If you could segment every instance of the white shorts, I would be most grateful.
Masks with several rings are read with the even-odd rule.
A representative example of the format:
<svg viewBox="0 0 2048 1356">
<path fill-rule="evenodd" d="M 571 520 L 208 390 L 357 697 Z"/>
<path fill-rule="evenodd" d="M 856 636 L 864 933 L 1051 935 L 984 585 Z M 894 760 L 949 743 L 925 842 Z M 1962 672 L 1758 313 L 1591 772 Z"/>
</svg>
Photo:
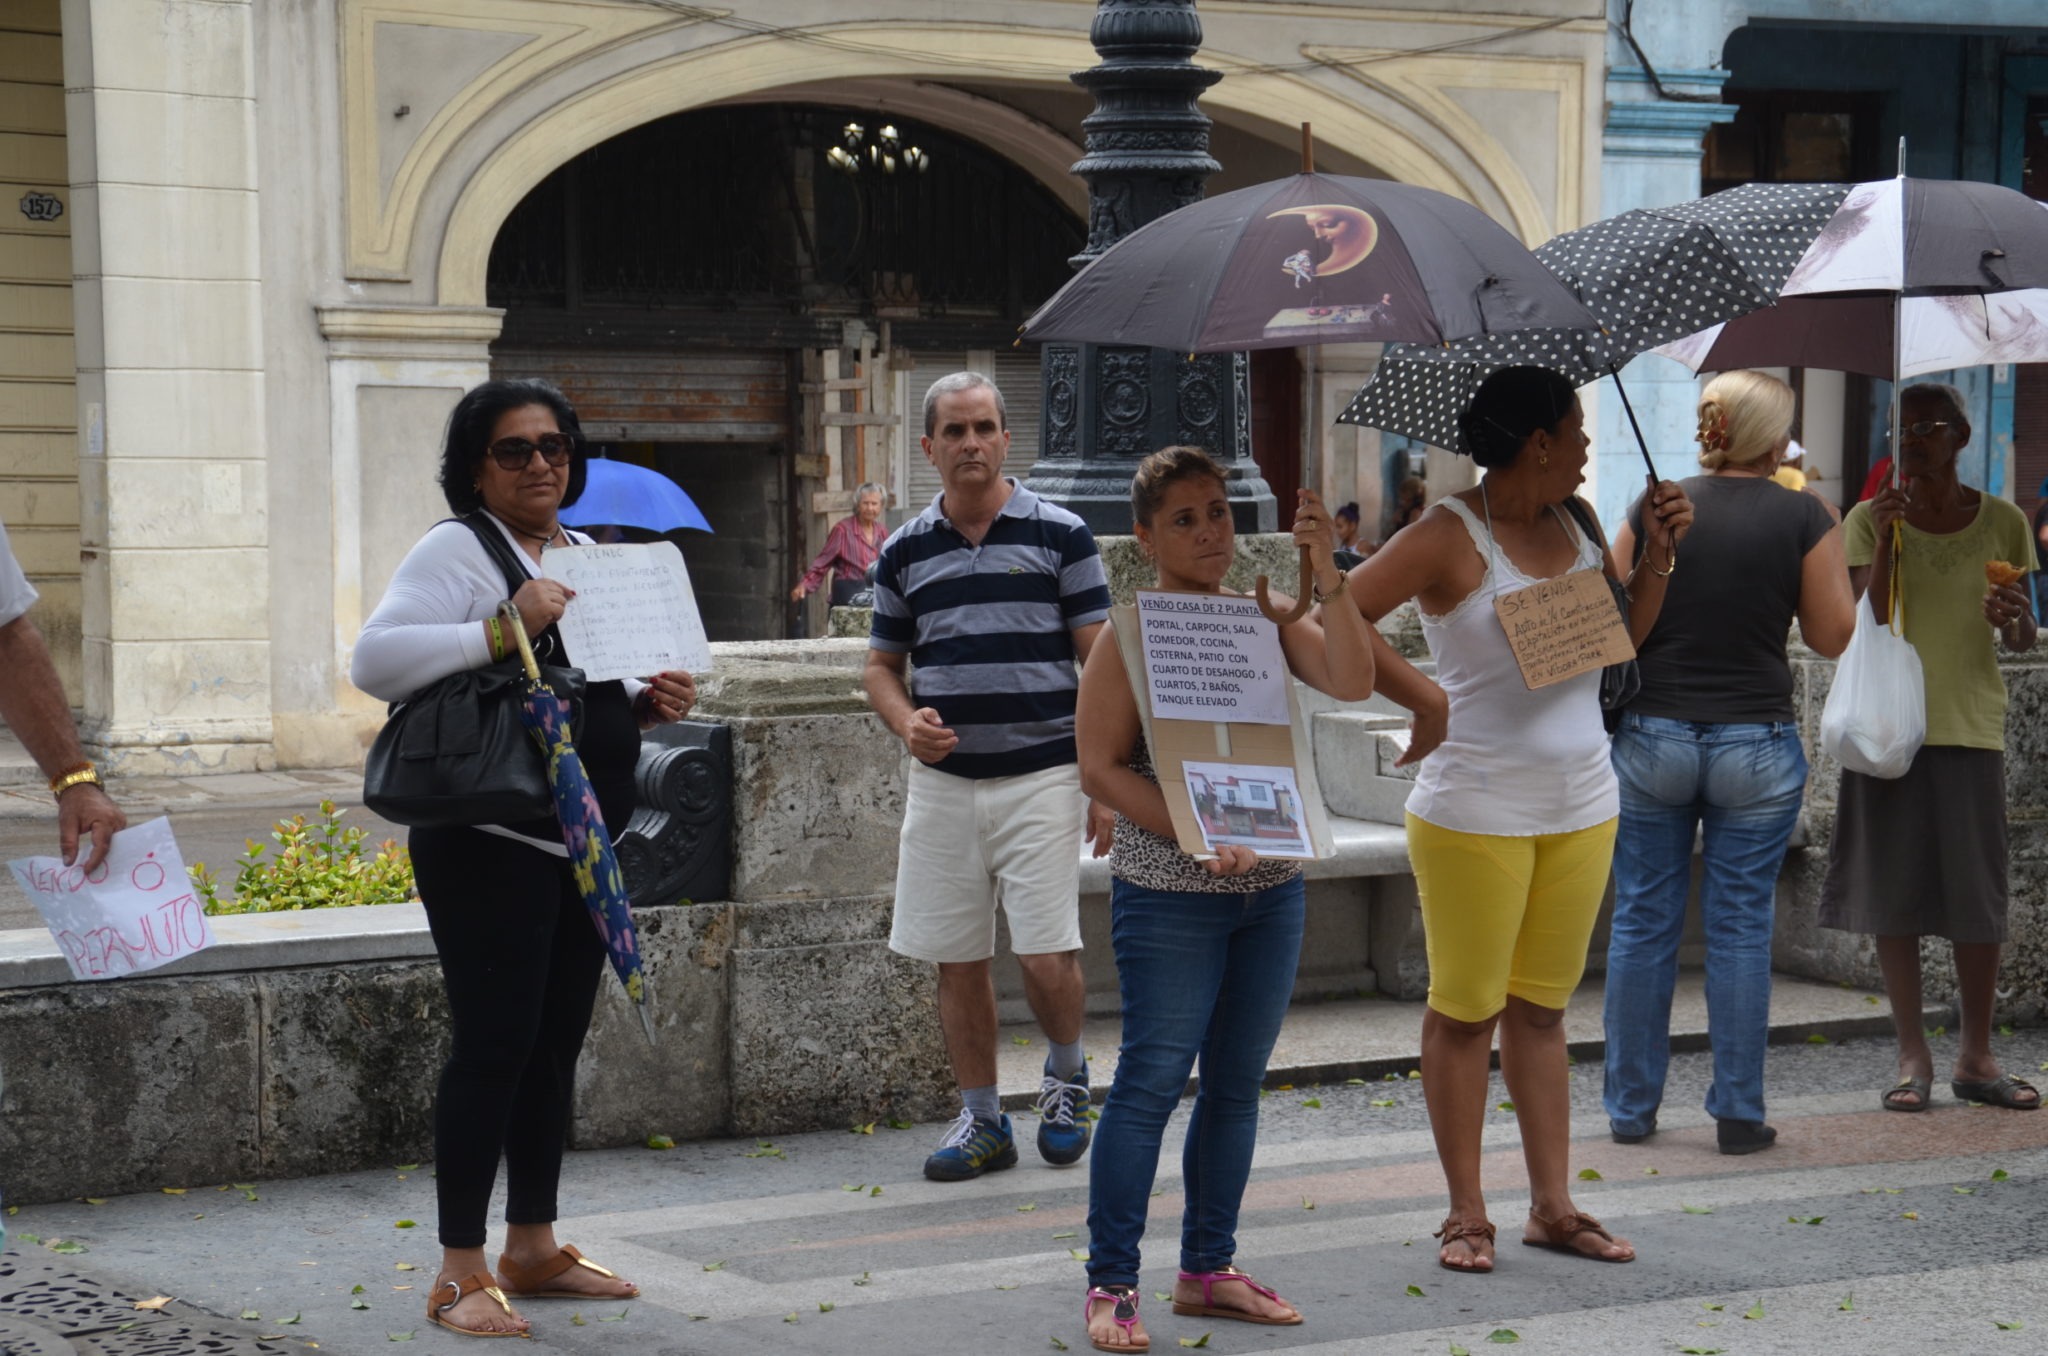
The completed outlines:
<svg viewBox="0 0 2048 1356">
<path fill-rule="evenodd" d="M 1069 764 L 1011 777 L 976 779 L 954 776 L 912 759 L 900 847 L 890 948 L 919 960 L 949 963 L 979 962 L 995 955 L 997 904 L 1007 914 L 1013 953 L 1023 955 L 1062 953 L 1081 949 L 1077 896 L 1080 855 L 1085 834 L 1085 806 L 1076 765 Z"/>
</svg>

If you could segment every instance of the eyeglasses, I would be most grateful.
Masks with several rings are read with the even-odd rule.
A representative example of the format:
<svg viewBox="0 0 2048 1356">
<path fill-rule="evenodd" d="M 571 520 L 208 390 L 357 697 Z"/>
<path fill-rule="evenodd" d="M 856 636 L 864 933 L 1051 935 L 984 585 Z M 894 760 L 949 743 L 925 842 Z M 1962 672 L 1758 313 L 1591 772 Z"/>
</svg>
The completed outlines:
<svg viewBox="0 0 2048 1356">
<path fill-rule="evenodd" d="M 1903 430 L 1907 435 L 1924 438 L 1932 434 L 1935 430 L 1951 426 L 1949 421 L 1932 421 L 1922 420 L 1905 425 Z"/>
<path fill-rule="evenodd" d="M 489 445 L 487 453 L 501 469 L 510 472 L 522 470 L 528 465 L 535 451 L 539 451 L 548 467 L 561 467 L 569 462 L 576 445 L 574 436 L 564 432 L 542 434 L 537 441 L 519 437 L 503 438 Z"/>
</svg>

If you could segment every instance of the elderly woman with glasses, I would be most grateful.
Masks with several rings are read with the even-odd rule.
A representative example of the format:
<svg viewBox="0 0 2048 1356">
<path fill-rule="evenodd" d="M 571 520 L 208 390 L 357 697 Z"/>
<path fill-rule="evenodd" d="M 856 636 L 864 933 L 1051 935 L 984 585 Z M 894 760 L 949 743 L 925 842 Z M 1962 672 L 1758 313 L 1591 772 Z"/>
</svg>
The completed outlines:
<svg viewBox="0 0 2048 1356">
<path fill-rule="evenodd" d="M 2004 740 L 2007 694 L 1997 654 L 2031 651 L 2038 636 L 2026 578 L 2038 568 L 2031 524 L 2017 505 L 1961 483 L 1956 460 L 1972 434 L 1961 395 L 1949 385 L 1923 382 L 1900 393 L 1899 481 L 1853 509 L 1843 523 L 1852 587 L 1880 619 L 1890 615 L 1894 579 L 1902 595 L 1904 635 L 1920 656 L 1925 682 L 1926 739 L 1903 777 L 1887 781 L 1844 769 L 1819 916 L 1823 926 L 1873 936 L 1898 1042 L 1898 1081 L 1880 1095 L 1884 1109 L 1915 1114 L 1930 1109 L 1934 1066 L 1921 1015 L 1921 937 L 1940 936 L 1952 942 L 1961 1030 L 1950 1085 L 1955 1098 L 2029 1112 L 2042 1104 L 2036 1088 L 2001 1069 L 1989 1043 L 2001 947 L 2008 934 L 2008 838 Z"/>
<path fill-rule="evenodd" d="M 442 967 L 453 1029 L 452 1056 L 440 1073 L 435 1112 L 436 1181 L 443 1260 L 428 1305 L 428 1320 L 468 1336 L 526 1335 L 528 1327 L 504 1296 L 625 1299 L 639 1290 L 556 1242 L 553 1223 L 574 1075 L 606 957 L 603 944 L 574 885 L 558 825 L 552 819 L 521 824 L 414 828 L 409 837 L 415 877 Z M 563 583 L 540 577 L 543 551 L 590 541 L 562 526 L 557 515 L 583 488 L 586 463 L 575 412 L 558 389 L 539 381 L 491 381 L 464 394 L 450 418 L 440 470 L 441 488 L 456 517 L 435 525 L 407 555 L 358 639 L 351 670 L 355 686 L 384 701 L 399 701 L 456 672 L 516 660 L 494 613 L 509 593 L 540 653 L 571 664 L 555 624 L 575 596 Z M 589 684 L 575 741 L 611 832 L 623 830 L 633 808 L 640 730 L 685 717 L 696 698 L 691 675 L 674 671 L 644 681 Z M 501 1157 L 507 1173 L 506 1235 L 495 1278 L 485 1262 L 485 1217 Z"/>
</svg>

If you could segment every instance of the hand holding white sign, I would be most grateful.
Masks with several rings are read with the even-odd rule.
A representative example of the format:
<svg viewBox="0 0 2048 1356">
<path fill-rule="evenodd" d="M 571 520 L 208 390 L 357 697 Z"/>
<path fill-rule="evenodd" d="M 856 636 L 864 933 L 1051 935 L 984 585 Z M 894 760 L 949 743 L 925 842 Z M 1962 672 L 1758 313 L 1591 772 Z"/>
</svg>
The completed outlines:
<svg viewBox="0 0 2048 1356">
<path fill-rule="evenodd" d="M 208 920 L 193 890 L 167 818 L 161 817 L 116 833 L 105 861 L 88 873 L 83 862 L 68 866 L 56 857 L 32 857 L 8 863 L 21 886 L 57 940 L 76 980 L 98 980 L 151 970 L 208 947 L 213 940 Z"/>
<path fill-rule="evenodd" d="M 558 624 L 572 660 L 592 683 L 622 678 L 644 678 L 666 671 L 705 672 L 713 663 L 685 564 L 675 544 L 664 541 L 648 544 L 575 546 L 545 552 L 542 561 L 544 575 L 575 591 Z"/>
</svg>

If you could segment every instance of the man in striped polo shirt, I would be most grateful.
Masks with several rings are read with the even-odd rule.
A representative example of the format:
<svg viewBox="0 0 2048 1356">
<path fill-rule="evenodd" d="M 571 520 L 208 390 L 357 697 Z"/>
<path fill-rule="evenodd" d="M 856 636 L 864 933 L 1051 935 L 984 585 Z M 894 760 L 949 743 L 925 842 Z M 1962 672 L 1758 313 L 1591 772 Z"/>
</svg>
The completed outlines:
<svg viewBox="0 0 2048 1356">
<path fill-rule="evenodd" d="M 876 565 L 873 622 L 863 684 L 872 706 L 912 754 L 890 947 L 939 966 L 939 1012 L 964 1109 L 923 1170 L 932 1180 L 964 1180 L 1018 1161 L 1009 1120 L 999 1109 L 996 1082 L 997 1011 L 991 973 L 998 903 L 1005 912 L 1029 1003 L 1051 1048 L 1042 1079 L 1037 1148 L 1048 1164 L 1072 1164 L 1087 1150 L 1089 1092 L 1080 1034 L 1085 990 L 1079 958 L 1078 869 L 1086 810 L 1076 766 L 1074 718 L 1079 666 L 1107 617 L 1111 599 L 1094 539 L 1080 519 L 1001 474 L 1009 443 L 1002 397 L 985 375 L 965 371 L 940 378 L 925 395 L 923 449 L 944 483 L 942 495 L 887 540 Z M 1109 826 L 1101 821 L 1088 834 L 1106 852 Z"/>
</svg>

